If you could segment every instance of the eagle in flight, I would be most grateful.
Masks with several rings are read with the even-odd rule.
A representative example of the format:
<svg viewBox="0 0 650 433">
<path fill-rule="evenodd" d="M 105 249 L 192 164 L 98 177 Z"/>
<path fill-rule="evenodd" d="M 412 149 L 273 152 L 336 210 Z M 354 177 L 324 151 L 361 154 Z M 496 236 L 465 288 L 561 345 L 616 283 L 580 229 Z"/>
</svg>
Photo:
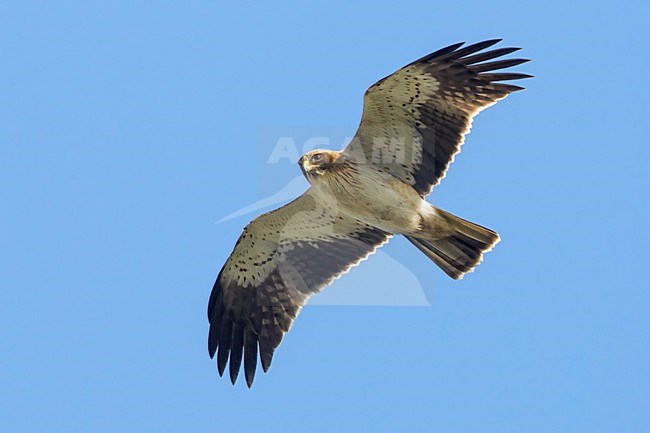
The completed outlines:
<svg viewBox="0 0 650 433">
<path fill-rule="evenodd" d="M 209 300 L 208 317 L 210 323 L 208 345 L 210 358 L 216 355 L 218 371 L 222 375 L 228 362 L 231 381 L 235 383 L 243 360 L 247 386 L 252 385 L 259 356 L 263 371 L 269 370 L 274 352 L 309 298 L 373 253 L 394 235 L 403 235 L 449 276 L 457 280 L 472 270 L 500 239 L 496 232 L 458 217 L 428 203 L 425 198 L 443 177 L 460 148 L 476 114 L 511 93 L 524 88 L 503 81 L 530 78 L 526 74 L 495 71 L 525 63 L 528 59 L 513 58 L 494 60 L 519 50 L 515 48 L 502 48 L 484 51 L 501 40 L 489 40 L 464 47 L 459 43 L 441 49 L 409 64 L 371 86 L 365 94 L 362 118 L 356 134 L 348 146 L 341 151 L 314 150 L 301 157 L 298 164 L 311 186 L 306 192 L 285 206 L 256 218 L 246 226 L 216 280 Z"/>
</svg>

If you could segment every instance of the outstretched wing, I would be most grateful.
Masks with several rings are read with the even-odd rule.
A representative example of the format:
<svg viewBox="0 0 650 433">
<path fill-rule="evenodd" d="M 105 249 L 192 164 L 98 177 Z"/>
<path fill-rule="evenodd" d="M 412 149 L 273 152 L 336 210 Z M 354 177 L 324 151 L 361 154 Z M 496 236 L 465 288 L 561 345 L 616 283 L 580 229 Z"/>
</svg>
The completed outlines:
<svg viewBox="0 0 650 433">
<path fill-rule="evenodd" d="M 356 135 L 344 152 L 347 157 L 375 165 L 414 187 L 421 196 L 426 196 L 443 177 L 455 154 L 459 152 L 465 136 L 469 131 L 472 119 L 477 113 L 523 87 L 499 82 L 532 77 L 525 74 L 494 71 L 521 64 L 529 60 L 520 58 L 489 61 L 514 52 L 520 48 L 504 48 L 481 52 L 501 40 L 489 40 L 462 48 L 463 43 L 452 45 L 417 60 L 371 86 L 365 94 L 362 119 Z"/>
<path fill-rule="evenodd" d="M 216 354 L 219 374 L 223 375 L 228 358 L 231 382 L 235 383 L 243 358 L 247 385 L 252 385 L 257 363 L 258 352 L 264 372 L 268 371 L 273 354 L 304 304 L 314 294 L 371 254 L 390 238 L 387 233 L 338 213 L 334 201 L 319 197 L 310 189 L 296 200 L 281 208 L 256 218 L 245 228 L 232 253 L 218 276 L 211 294 L 208 308 L 209 330 L 209 353 L 212 358 Z"/>
</svg>

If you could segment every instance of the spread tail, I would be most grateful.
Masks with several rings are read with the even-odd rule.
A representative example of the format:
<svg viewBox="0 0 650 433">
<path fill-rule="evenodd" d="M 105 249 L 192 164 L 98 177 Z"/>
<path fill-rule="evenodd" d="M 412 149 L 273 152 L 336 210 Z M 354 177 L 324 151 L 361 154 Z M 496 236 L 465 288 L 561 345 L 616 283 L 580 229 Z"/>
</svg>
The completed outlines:
<svg viewBox="0 0 650 433">
<path fill-rule="evenodd" d="M 434 228 L 433 233 L 425 233 L 421 236 L 406 236 L 407 239 L 419 249 L 448 275 L 455 279 L 461 279 L 464 274 L 469 272 L 482 261 L 483 254 L 493 248 L 500 239 L 498 234 L 491 230 L 460 218 L 435 207 L 434 224 L 430 225 Z"/>
</svg>

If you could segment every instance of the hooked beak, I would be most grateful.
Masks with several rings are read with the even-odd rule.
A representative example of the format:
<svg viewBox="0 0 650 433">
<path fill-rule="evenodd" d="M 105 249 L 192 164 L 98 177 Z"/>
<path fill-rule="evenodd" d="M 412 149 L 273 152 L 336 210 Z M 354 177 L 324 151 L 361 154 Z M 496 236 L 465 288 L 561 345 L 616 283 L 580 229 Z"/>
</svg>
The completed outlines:
<svg viewBox="0 0 650 433">
<path fill-rule="evenodd" d="M 304 176 L 307 176 L 307 174 L 303 164 L 304 162 L 304 156 L 302 156 L 298 161 L 298 165 L 299 165 L 302 172 Z"/>
</svg>

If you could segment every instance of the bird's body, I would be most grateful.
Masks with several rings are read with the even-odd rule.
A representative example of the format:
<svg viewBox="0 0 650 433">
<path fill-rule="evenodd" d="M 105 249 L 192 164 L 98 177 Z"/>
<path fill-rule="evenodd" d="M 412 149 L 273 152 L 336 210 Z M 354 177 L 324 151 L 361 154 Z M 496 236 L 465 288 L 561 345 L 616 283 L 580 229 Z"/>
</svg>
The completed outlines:
<svg viewBox="0 0 650 433">
<path fill-rule="evenodd" d="M 516 51 L 514 47 L 483 51 L 499 41 L 491 40 L 461 48 L 462 44 L 449 46 L 415 61 L 371 86 L 366 93 L 361 123 L 351 143 L 341 151 L 315 150 L 304 155 L 298 162 L 311 187 L 293 202 L 257 218 L 247 225 L 216 280 L 208 305 L 210 357 L 216 356 L 220 375 L 229 361 L 231 379 L 234 384 L 243 360 L 247 384 L 251 386 L 259 357 L 264 372 L 269 368 L 274 351 L 308 299 L 373 253 L 394 235 L 403 235 L 448 275 L 457 280 L 473 269 L 499 240 L 498 233 L 453 215 L 428 203 L 425 198 L 443 177 L 460 148 L 475 114 L 522 87 L 499 82 L 530 77 L 520 73 L 497 73 L 493 71 L 524 63 L 525 59 L 491 60 Z"/>
<path fill-rule="evenodd" d="M 323 151 L 315 151 L 310 154 L 325 153 L 337 157 L 332 166 L 318 175 L 312 176 L 306 175 L 312 186 L 313 193 L 318 197 L 317 201 L 334 203 L 341 213 L 392 234 L 408 234 L 415 233 L 422 225 L 422 219 L 430 212 L 430 208 L 411 186 L 397 179 L 387 172 L 379 170 L 375 167 L 367 164 L 360 164 L 337 155 L 341 152 Z"/>
</svg>

